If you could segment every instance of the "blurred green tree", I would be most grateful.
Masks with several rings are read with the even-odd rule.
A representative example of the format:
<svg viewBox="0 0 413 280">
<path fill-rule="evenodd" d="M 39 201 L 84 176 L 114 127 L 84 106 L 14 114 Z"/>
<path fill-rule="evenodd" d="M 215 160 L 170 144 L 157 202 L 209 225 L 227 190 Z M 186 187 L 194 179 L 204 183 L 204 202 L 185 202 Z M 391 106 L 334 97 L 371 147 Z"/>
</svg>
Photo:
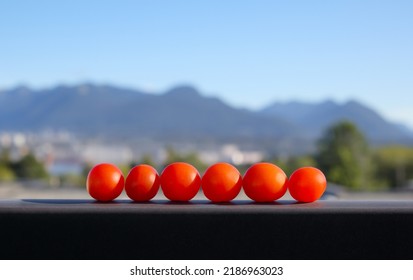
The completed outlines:
<svg viewBox="0 0 413 280">
<path fill-rule="evenodd" d="M 201 160 L 196 152 L 183 153 L 179 153 L 174 149 L 171 147 L 167 147 L 166 150 L 167 155 L 163 165 L 166 166 L 174 162 L 185 162 L 190 164 L 194 166 L 201 174 L 204 173 L 208 166 L 208 165 Z"/>
<path fill-rule="evenodd" d="M 301 167 L 310 166 L 315 166 L 316 164 L 314 157 L 309 155 L 303 155 L 301 156 L 294 156 L 286 158 L 273 158 L 266 161 L 268 161 L 273 163 L 281 168 L 285 172 L 288 177 L 297 169 Z"/>
<path fill-rule="evenodd" d="M 140 162 L 142 164 L 146 164 L 151 166 L 155 168 L 156 168 L 156 164 L 151 155 L 149 154 L 144 154 L 141 159 Z"/>
<path fill-rule="evenodd" d="M 9 164 L 11 163 L 10 154 L 10 150 L 6 148 L 2 148 L 4 149 L 1 149 L 0 154 L 0 163 Z"/>
<path fill-rule="evenodd" d="M 332 182 L 354 189 L 364 189 L 372 186 L 372 167 L 369 148 L 368 144 L 362 132 L 358 129 L 356 125 L 348 121 L 344 121 L 333 125 L 326 130 L 323 136 L 318 143 L 318 150 L 315 157 L 319 167 L 326 175 L 328 181 Z"/>
<path fill-rule="evenodd" d="M 83 174 L 76 174 L 66 173 L 68 174 L 63 174 L 58 176 L 57 178 L 58 186 L 63 187 L 61 186 L 80 187 L 84 188 L 86 179 L 81 175 Z"/>
<path fill-rule="evenodd" d="M 132 168 L 136 166 L 136 165 L 143 164 L 149 165 L 155 168 L 156 170 L 156 164 L 151 155 L 149 154 L 143 154 L 140 160 L 138 161 L 133 161 L 129 163 L 130 168 Z"/>
<path fill-rule="evenodd" d="M 13 181 L 15 179 L 15 175 L 12 169 L 6 165 L 2 163 L 0 163 L 0 181 Z"/>
<path fill-rule="evenodd" d="M 43 164 L 39 161 L 36 158 L 33 153 L 29 153 L 23 157 L 12 165 L 16 175 L 18 178 L 29 179 L 44 179 L 48 177 L 48 174 Z"/>
<path fill-rule="evenodd" d="M 392 187 L 402 187 L 408 185 L 413 179 L 413 150 L 411 147 L 399 146 L 389 146 L 376 149 L 373 154 L 373 159 L 377 166 L 375 176 L 379 179 L 385 182 L 386 185 Z"/>
<path fill-rule="evenodd" d="M 13 181 L 15 178 L 16 177 L 14 171 L 12 170 L 12 166 L 10 158 L 10 151 L 7 149 L 2 149 L 0 153 L 0 181 Z"/>
</svg>

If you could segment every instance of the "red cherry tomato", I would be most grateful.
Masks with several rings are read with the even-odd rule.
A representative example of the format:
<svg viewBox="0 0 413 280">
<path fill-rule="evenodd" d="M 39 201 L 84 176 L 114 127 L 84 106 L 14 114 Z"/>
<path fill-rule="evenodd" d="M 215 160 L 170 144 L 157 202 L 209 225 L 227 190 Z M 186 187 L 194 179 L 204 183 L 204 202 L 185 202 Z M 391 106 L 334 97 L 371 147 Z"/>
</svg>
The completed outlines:
<svg viewBox="0 0 413 280">
<path fill-rule="evenodd" d="M 159 189 L 160 185 L 160 179 L 158 174 L 156 170 L 151 166 L 143 164 L 134 167 L 130 171 L 126 178 L 125 185 L 125 190 L 128 197 L 135 201 L 148 201 L 152 199 L 157 193 Z"/>
<path fill-rule="evenodd" d="M 298 169 L 292 173 L 288 182 L 288 188 L 291 195 L 294 199 L 300 202 L 312 202 L 318 200 L 323 194 L 326 188 L 327 183 L 325 175 L 319 169 L 312 167 L 303 167 Z"/>
<path fill-rule="evenodd" d="M 251 166 L 246 172 L 243 178 L 243 187 L 246 194 L 249 198 L 257 202 L 271 202 L 280 198 L 286 193 L 287 187 L 286 183 L 287 177 L 283 170 L 274 164 L 268 163 L 262 162 L 264 163 L 257 163 Z"/>
<path fill-rule="evenodd" d="M 202 178 L 202 187 L 204 195 L 210 200 L 214 202 L 227 202 L 233 200 L 239 193 L 241 189 L 242 185 L 242 178 L 238 170 L 233 166 L 227 163 L 216 163 L 208 168 Z"/>
<path fill-rule="evenodd" d="M 87 190 L 91 197 L 99 201 L 111 201 L 118 197 L 122 193 L 124 186 L 124 177 L 120 169 L 112 164 L 106 163 L 102 163 L 93 167 L 89 172 L 87 178 L 86 184 Z"/>
<path fill-rule="evenodd" d="M 160 177 L 161 179 L 161 187 L 164 194 L 169 200 L 174 201 L 188 201 L 192 199 L 199 191 L 201 183 L 201 178 L 196 168 L 191 165 L 187 163 L 181 162 L 176 162 L 167 166 L 163 171 Z"/>
</svg>

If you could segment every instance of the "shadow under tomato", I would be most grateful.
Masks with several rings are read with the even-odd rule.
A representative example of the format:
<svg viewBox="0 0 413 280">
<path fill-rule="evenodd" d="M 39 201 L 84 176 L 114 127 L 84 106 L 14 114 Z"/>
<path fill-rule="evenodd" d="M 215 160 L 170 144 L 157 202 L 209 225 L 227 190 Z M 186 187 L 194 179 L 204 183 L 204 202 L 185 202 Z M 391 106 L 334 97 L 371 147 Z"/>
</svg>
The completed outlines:
<svg viewBox="0 0 413 280">
<path fill-rule="evenodd" d="M 59 205 L 78 204 L 88 204 L 96 202 L 95 200 L 87 199 L 21 199 L 22 202 L 34 203 L 41 204 L 52 204 Z"/>
</svg>

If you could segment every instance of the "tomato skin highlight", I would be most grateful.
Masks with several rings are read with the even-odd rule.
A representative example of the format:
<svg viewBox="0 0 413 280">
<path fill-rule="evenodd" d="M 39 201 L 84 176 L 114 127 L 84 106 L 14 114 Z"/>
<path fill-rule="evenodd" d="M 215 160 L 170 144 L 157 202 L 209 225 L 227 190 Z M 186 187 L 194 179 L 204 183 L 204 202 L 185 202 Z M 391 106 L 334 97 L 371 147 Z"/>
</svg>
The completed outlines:
<svg viewBox="0 0 413 280">
<path fill-rule="evenodd" d="M 151 166 L 145 164 L 141 164 L 136 166 L 131 169 L 126 178 L 125 185 L 125 190 L 128 197 L 135 201 L 140 202 L 148 201 L 155 197 L 160 187 L 160 178 L 155 168 Z"/>
<path fill-rule="evenodd" d="M 164 194 L 169 200 L 174 201 L 180 201 L 182 202 L 191 200 L 198 193 L 200 189 L 201 183 L 201 178 L 199 173 L 195 167 L 187 163 L 183 162 L 176 162 L 167 166 L 163 171 L 160 176 L 161 180 L 161 188 Z"/>
<path fill-rule="evenodd" d="M 286 193 L 287 189 L 287 177 L 283 170 L 277 166 L 271 163 L 261 162 L 253 165 L 247 170 L 243 178 L 243 188 L 247 196 L 251 199 L 257 202 L 272 202 L 282 197 Z"/>
<path fill-rule="evenodd" d="M 227 202 L 232 200 L 238 195 L 241 190 L 242 186 L 242 178 L 239 172 L 235 167 L 230 164 L 221 162 L 211 165 L 205 172 L 202 178 L 202 187 L 204 195 L 210 200 L 215 203 L 222 202 Z"/>
<path fill-rule="evenodd" d="M 303 202 L 307 203 L 315 201 L 319 199 L 323 194 L 326 189 L 327 181 L 325 176 L 322 171 L 314 167 L 303 167 L 296 170 L 292 173 L 288 182 L 288 189 L 292 197 L 299 202 Z"/>
<path fill-rule="evenodd" d="M 87 190 L 91 197 L 97 200 L 102 202 L 106 202 L 111 201 L 118 197 L 122 192 L 124 188 L 124 177 L 121 170 L 116 166 L 112 164 L 108 163 L 102 163 L 96 165 L 89 171 L 86 182 L 86 186 Z"/>
</svg>

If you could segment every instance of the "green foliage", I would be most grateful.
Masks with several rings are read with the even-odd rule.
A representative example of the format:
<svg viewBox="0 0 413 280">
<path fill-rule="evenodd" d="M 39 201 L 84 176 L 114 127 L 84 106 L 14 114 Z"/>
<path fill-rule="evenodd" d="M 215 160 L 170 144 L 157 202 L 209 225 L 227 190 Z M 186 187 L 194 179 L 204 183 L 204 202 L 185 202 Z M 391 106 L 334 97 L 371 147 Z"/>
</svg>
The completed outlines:
<svg viewBox="0 0 413 280">
<path fill-rule="evenodd" d="M 0 181 L 13 181 L 15 179 L 15 175 L 13 171 L 10 167 L 3 163 L 0 163 Z"/>
<path fill-rule="evenodd" d="M 3 149 L 0 153 L 0 180 L 5 180 L 9 181 L 14 180 L 17 178 L 26 179 L 44 179 L 48 177 L 48 174 L 43 164 L 37 160 L 35 156 L 31 153 L 29 153 L 16 162 L 12 162 L 10 158 L 10 151 L 7 149 Z"/>
<path fill-rule="evenodd" d="M 84 187 L 86 183 L 86 177 L 82 176 L 83 175 L 72 174 L 68 173 L 70 174 L 63 174 L 57 177 L 58 185 L 59 186 L 75 186 L 80 187 L 78 186 Z"/>
<path fill-rule="evenodd" d="M 8 149 L 2 149 L 0 153 L 0 181 L 13 181 L 15 178 L 16 177 L 11 165 L 10 157 L 10 153 Z"/>
<path fill-rule="evenodd" d="M 372 167 L 369 148 L 364 136 L 354 124 L 350 122 L 345 121 L 336 124 L 327 129 L 324 135 L 318 142 L 318 151 L 316 155 L 316 159 L 319 167 L 325 174 L 328 181 L 343 185 L 353 189 L 361 189 L 373 186 L 372 173 Z"/>
<path fill-rule="evenodd" d="M 167 154 L 166 159 L 164 163 L 164 167 L 165 166 L 174 162 L 184 162 L 188 163 L 192 165 L 202 174 L 207 169 L 208 165 L 201 160 L 196 152 L 191 152 L 183 154 L 184 153 L 178 153 L 177 151 L 170 147 L 169 146 L 166 150 Z"/>
<path fill-rule="evenodd" d="M 8 149 L 2 149 L 0 153 L 0 165 L 1 163 L 4 164 L 9 165 L 11 163 L 10 156 L 10 150 Z"/>
<path fill-rule="evenodd" d="M 238 164 L 240 165 L 235 165 L 235 166 L 238 170 L 242 176 L 243 176 L 251 165 L 252 164 Z"/>
<path fill-rule="evenodd" d="M 13 164 L 13 168 L 17 177 L 19 178 L 28 179 L 44 179 L 48 177 L 48 174 L 43 164 L 37 160 L 35 156 L 31 153 L 29 153 Z"/>
<path fill-rule="evenodd" d="M 390 146 L 386 147 L 383 147 L 376 150 L 373 155 L 374 162 L 376 163 L 376 177 L 381 180 L 385 182 L 385 184 L 391 187 L 402 187 L 407 185 L 409 181 L 413 180 L 413 149 L 409 147 L 397 146 Z"/>
<path fill-rule="evenodd" d="M 286 158 L 277 158 L 269 159 L 268 161 L 273 163 L 279 167 L 285 172 L 288 177 L 297 169 L 301 167 L 310 166 L 314 166 L 316 165 L 315 161 L 313 157 L 308 155 L 304 155 L 306 156 L 298 156 Z"/>
<path fill-rule="evenodd" d="M 129 164 L 130 169 L 136 166 L 136 165 L 143 164 L 149 165 L 155 168 L 157 167 L 155 162 L 150 154 L 144 154 L 139 161 L 134 161 Z"/>
<path fill-rule="evenodd" d="M 125 177 L 125 179 L 128 174 L 131 168 L 130 169 L 130 164 L 125 163 L 123 164 L 118 164 L 117 166 L 121 171 L 124 177 Z"/>
<path fill-rule="evenodd" d="M 73 181 L 73 185 L 75 185 L 83 188 L 86 184 L 87 177 L 90 171 L 93 167 L 94 166 L 92 163 L 88 162 L 83 165 L 83 167 L 81 173 L 79 174 L 77 179 L 73 178 L 72 177 Z M 66 179 L 64 174 L 60 179 L 63 185 L 63 183 L 68 179 L 67 177 Z M 77 181 L 77 183 L 75 182 L 74 181 Z"/>
<path fill-rule="evenodd" d="M 156 167 L 156 166 L 155 162 L 150 154 L 144 154 L 141 159 L 140 162 L 142 164 L 146 164 L 152 166 L 152 167 Z"/>
</svg>

